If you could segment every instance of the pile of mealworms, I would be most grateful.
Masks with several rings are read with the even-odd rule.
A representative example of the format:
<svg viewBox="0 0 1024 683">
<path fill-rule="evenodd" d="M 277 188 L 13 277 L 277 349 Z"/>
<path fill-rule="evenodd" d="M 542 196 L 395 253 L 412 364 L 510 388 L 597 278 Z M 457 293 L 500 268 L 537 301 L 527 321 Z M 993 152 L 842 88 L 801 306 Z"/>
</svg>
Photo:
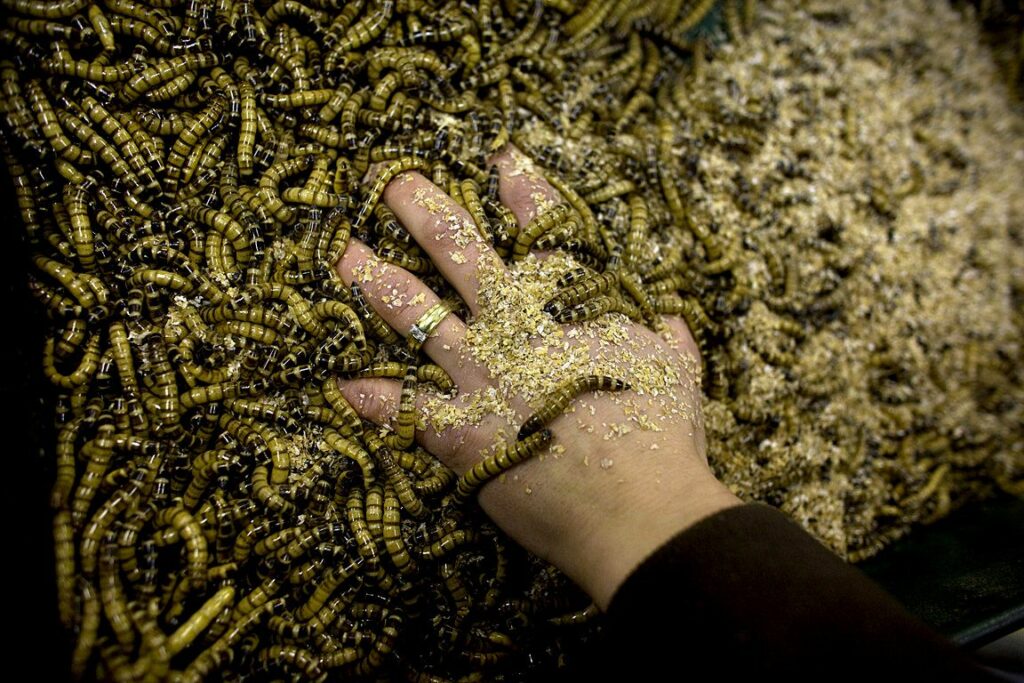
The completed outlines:
<svg viewBox="0 0 1024 683">
<path fill-rule="evenodd" d="M 697 267 L 700 289 L 737 307 L 727 245 L 689 217 L 675 182 L 685 163 L 674 154 L 677 115 L 695 55 L 703 62 L 708 45 L 738 36 L 750 22 L 751 3 L 490 2 L 279 0 L 4 0 L 5 26 L 0 30 L 3 149 L 33 256 L 30 287 L 53 321 L 43 350 L 45 378 L 57 388 L 56 480 L 52 491 L 60 619 L 75 635 L 73 673 L 120 680 L 339 675 L 424 681 L 529 677 L 556 667 L 588 638 L 596 609 L 560 575 L 508 542 L 464 500 L 493 471 L 479 468 L 463 481 L 411 441 L 411 427 L 383 435 L 361 422 L 334 384 L 337 377 L 397 377 L 412 397 L 420 384 L 453 389 L 445 372 L 408 347 L 332 268 L 353 235 L 372 246 L 380 258 L 416 273 L 443 295 L 456 296 L 379 197 L 395 174 L 417 168 L 466 207 L 502 256 L 516 260 L 535 248 L 562 248 L 591 270 L 560 298 L 559 320 L 584 320 L 613 310 L 647 322 L 662 311 L 686 314 L 699 334 L 713 327 L 694 292 L 678 293 L 681 274 Z M 497 197 L 497 176 L 484 159 L 512 141 L 534 156 L 566 199 L 521 229 Z M 571 167 L 554 148 L 524 135 L 526 124 L 600 146 L 591 163 Z M 763 115 L 734 121 L 738 145 L 755 145 Z M 540 429 L 495 467 L 506 468 L 550 438 Z M 617 257 L 617 277 L 594 280 Z M 373 184 L 362 180 L 375 162 L 382 168 Z"/>
<path fill-rule="evenodd" d="M 1024 268 L 1021 180 L 1024 175 L 1024 118 L 982 37 L 977 18 L 953 4 L 920 1 L 847 3 L 818 0 L 799 6 L 782 2 L 763 3 L 754 33 L 723 48 L 684 103 L 694 171 L 683 183 L 690 211 L 698 211 L 738 248 L 732 273 L 747 290 L 748 307 L 731 315 L 699 296 L 720 333 L 709 350 L 713 385 L 704 403 L 710 459 L 720 478 L 742 496 L 775 504 L 840 555 L 855 561 L 871 556 L 918 524 L 940 519 L 958 507 L 999 491 L 1024 494 L 1024 368 L 1022 364 Z M 763 146 L 747 155 L 731 146 L 731 108 L 756 106 L 759 101 L 772 102 L 778 118 L 765 129 Z"/>
<path fill-rule="evenodd" d="M 453 390 L 446 372 L 409 347 L 332 268 L 353 236 L 369 244 L 381 259 L 414 272 L 449 302 L 459 299 L 380 198 L 388 178 L 417 169 L 464 206 L 504 259 L 514 261 L 537 249 L 560 249 L 581 265 L 548 310 L 561 323 L 615 314 L 652 324 L 661 313 L 684 316 L 703 351 L 710 431 L 741 457 L 711 461 L 747 495 L 780 503 L 806 500 L 805 479 L 765 469 L 759 486 L 743 482 L 758 449 L 772 451 L 774 435 L 843 389 L 828 382 L 826 360 L 804 373 L 801 358 L 817 358 L 850 293 L 842 284 L 859 265 L 845 254 L 841 221 L 818 225 L 807 249 L 765 239 L 779 213 L 813 200 L 786 191 L 788 181 L 807 179 L 814 149 L 795 159 L 770 147 L 785 101 L 773 89 L 708 75 L 715 53 L 746 40 L 754 28 L 754 3 L 731 0 L 620 3 L 609 0 L 497 0 L 474 3 L 421 0 L 56 0 L 1 0 L 8 15 L 0 32 L 1 141 L 33 258 L 29 286 L 53 322 L 43 348 L 45 377 L 57 388 L 57 473 L 52 495 L 60 618 L 75 634 L 73 672 L 118 680 L 344 676 L 417 681 L 527 679 L 548 673 L 578 655 L 599 625 L 588 599 L 552 568 L 516 547 L 465 501 L 474 487 L 542 445 L 549 433 L 532 424 L 520 450 L 461 479 L 412 441 L 412 419 L 385 434 L 362 422 L 340 393 L 334 378 L 401 378 L 406 419 L 418 389 Z M 914 520 L 949 509 L 950 482 L 979 478 L 980 455 L 953 472 L 941 453 L 989 453 L 993 443 L 916 420 L 904 383 L 916 358 L 894 334 L 891 348 L 872 348 L 875 401 L 894 424 L 861 442 L 875 454 L 926 452 L 909 477 L 888 469 L 871 481 L 895 482 L 890 514 L 850 519 L 851 541 L 835 548 L 850 555 L 865 554 Z M 531 157 L 563 198 L 521 229 L 498 199 L 498 178 L 485 159 L 511 142 Z M 731 201 L 745 217 L 736 225 L 719 220 L 713 158 L 743 165 L 766 154 L 773 158 L 772 188 L 730 176 Z M 867 188 L 862 206 L 888 221 L 924 181 L 894 172 Z M 791 50 L 785 70 L 822 73 L 800 36 L 777 41 Z M 768 404 L 754 372 L 798 388 Z M 846 9 L 814 15 L 823 26 L 841 25 Z M 1021 472 L 1006 466 L 998 476 L 1015 486 Z"/>
</svg>

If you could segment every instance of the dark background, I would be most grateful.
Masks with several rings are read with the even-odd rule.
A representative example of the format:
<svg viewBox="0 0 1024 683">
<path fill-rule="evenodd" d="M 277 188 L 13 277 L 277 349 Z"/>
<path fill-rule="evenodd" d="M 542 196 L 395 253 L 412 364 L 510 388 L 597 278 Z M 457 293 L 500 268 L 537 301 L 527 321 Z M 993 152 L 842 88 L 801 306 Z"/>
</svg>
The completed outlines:
<svg viewBox="0 0 1024 683">
<path fill-rule="evenodd" d="M 26 277 L 29 252 L 6 166 L 0 163 L 0 224 L 3 235 L 0 247 L 4 309 L 7 313 L 0 323 L 0 336 L 5 367 L 0 382 L 0 407 L 4 420 L 0 465 L 3 492 L 2 561 L 8 567 L 6 605 L 6 626 L 14 631 L 14 641 L 6 656 L 29 662 L 37 680 L 68 680 L 71 638 L 59 624 L 57 615 L 51 516 L 48 503 L 54 468 L 52 455 L 43 453 L 55 443 L 51 405 L 52 393 L 42 374 L 41 352 L 45 315 L 27 290 Z"/>
</svg>

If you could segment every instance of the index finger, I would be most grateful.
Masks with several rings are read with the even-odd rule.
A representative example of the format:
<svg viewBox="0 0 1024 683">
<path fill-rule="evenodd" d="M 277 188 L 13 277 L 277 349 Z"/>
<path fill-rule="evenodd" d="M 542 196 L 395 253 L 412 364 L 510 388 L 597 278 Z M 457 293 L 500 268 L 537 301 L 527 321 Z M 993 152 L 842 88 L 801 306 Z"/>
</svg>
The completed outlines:
<svg viewBox="0 0 1024 683">
<path fill-rule="evenodd" d="M 384 192 L 383 199 L 420 246 L 426 251 L 439 271 L 460 294 L 474 316 L 479 313 L 479 293 L 483 274 L 487 268 L 491 275 L 487 280 L 494 280 L 493 274 L 508 274 L 504 263 L 485 238 L 467 210 L 460 206 L 444 192 L 417 171 L 403 172 L 389 183 Z"/>
<path fill-rule="evenodd" d="M 529 224 L 543 210 L 563 201 L 560 194 L 544 177 L 529 158 L 514 146 L 508 145 L 501 151 L 490 158 L 487 162 L 499 168 L 499 193 L 501 200 L 515 215 L 518 225 L 522 228 Z"/>
</svg>

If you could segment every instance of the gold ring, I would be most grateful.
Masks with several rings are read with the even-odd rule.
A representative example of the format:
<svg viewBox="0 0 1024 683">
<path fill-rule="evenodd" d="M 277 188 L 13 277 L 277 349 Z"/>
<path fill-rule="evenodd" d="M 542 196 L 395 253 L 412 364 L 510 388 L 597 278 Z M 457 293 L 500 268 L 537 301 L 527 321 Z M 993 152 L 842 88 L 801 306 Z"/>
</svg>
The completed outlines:
<svg viewBox="0 0 1024 683">
<path fill-rule="evenodd" d="M 414 352 L 418 351 L 429 336 L 439 325 L 447 315 L 452 312 L 452 305 L 445 300 L 441 300 L 428 309 L 410 328 L 408 337 L 410 346 Z"/>
</svg>

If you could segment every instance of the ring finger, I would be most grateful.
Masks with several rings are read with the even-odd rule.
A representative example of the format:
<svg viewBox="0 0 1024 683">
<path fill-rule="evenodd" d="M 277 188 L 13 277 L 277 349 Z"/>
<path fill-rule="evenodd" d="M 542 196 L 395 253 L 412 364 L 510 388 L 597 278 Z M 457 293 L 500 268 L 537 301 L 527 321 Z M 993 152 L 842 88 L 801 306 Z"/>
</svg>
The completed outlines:
<svg viewBox="0 0 1024 683">
<path fill-rule="evenodd" d="M 430 288 L 408 271 L 380 259 L 365 244 L 353 239 L 335 268 L 346 284 L 358 283 L 372 309 L 389 325 L 405 337 L 409 336 L 411 329 L 440 299 Z M 461 391 L 472 391 L 481 386 L 485 374 L 474 368 L 461 351 L 466 334 L 466 325 L 454 314 L 449 314 L 437 325 L 421 347 L 423 351 L 447 372 Z"/>
</svg>

